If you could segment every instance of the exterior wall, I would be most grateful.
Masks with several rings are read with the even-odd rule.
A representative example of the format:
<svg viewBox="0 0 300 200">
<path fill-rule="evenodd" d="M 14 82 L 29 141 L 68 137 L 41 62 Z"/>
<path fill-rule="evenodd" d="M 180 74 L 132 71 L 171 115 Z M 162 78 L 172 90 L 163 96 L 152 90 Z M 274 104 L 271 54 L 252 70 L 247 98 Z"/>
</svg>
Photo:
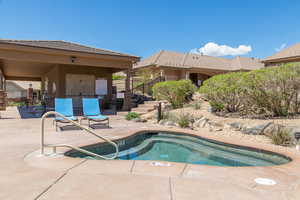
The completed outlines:
<svg viewBox="0 0 300 200">
<path fill-rule="evenodd" d="M 6 84 L 7 100 L 11 102 L 25 102 L 27 98 L 27 90 L 20 87 L 11 82 L 7 82 Z M 41 90 L 36 90 L 35 88 L 34 92 L 35 98 L 38 99 L 39 99 L 39 91 Z"/>
<path fill-rule="evenodd" d="M 107 90 L 108 94 L 104 96 L 104 99 L 108 101 L 112 99 L 112 73 L 113 73 L 110 69 L 106 68 L 95 67 L 83 66 L 58 65 L 57 65 L 51 69 L 42 79 L 43 80 L 42 87 L 44 87 L 47 95 L 50 99 L 57 98 L 64 98 L 69 97 L 73 98 L 73 103 L 75 107 L 81 107 L 81 97 L 96 97 L 95 90 L 95 84 L 96 86 L 95 80 L 99 78 L 103 78 L 107 80 Z M 84 80 L 88 76 L 93 79 L 90 83 L 76 88 L 76 84 L 78 84 L 77 80 L 74 79 L 74 77 L 80 79 Z M 72 75 L 75 75 L 72 80 L 66 80 L 67 76 L 72 77 Z M 53 106 L 53 103 L 49 102 L 49 106 Z M 69 88 L 74 88 L 75 86 L 76 91 Z M 71 85 L 67 86 L 67 84 L 68 83 Z M 71 90 L 72 90 L 74 94 L 72 94 Z M 85 92 L 89 91 L 88 94 Z M 80 92 L 82 94 L 80 97 Z"/>
<path fill-rule="evenodd" d="M 190 74 L 196 74 L 197 78 L 197 80 L 201 80 L 202 83 L 207 79 L 211 77 L 212 76 L 207 75 L 197 71 L 197 70 L 178 69 L 177 69 L 162 69 L 163 71 L 164 76 L 168 82 L 168 80 L 181 80 L 190 79 Z"/>
<path fill-rule="evenodd" d="M 113 72 L 109 69 L 107 68 L 91 67 L 83 66 L 85 67 L 72 66 L 60 65 L 60 70 L 59 76 L 60 82 L 58 90 L 58 96 L 61 97 L 65 97 L 66 89 L 66 75 L 69 74 L 80 74 L 91 75 L 95 77 L 95 79 L 102 78 L 106 79 L 108 88 L 107 87 L 108 94 L 106 98 L 111 99 L 112 95 L 112 76 Z M 93 87 L 95 88 L 95 81 Z M 94 89 L 94 94 L 91 95 L 95 95 L 95 91 Z"/>
<path fill-rule="evenodd" d="M 21 99 L 26 98 L 26 91 L 15 91 L 13 92 L 7 92 L 7 98 L 10 99 Z"/>
<path fill-rule="evenodd" d="M 10 99 L 19 99 L 26 98 L 27 94 L 26 90 L 20 87 L 12 82 L 7 82 L 6 85 L 7 98 Z"/>
<path fill-rule="evenodd" d="M 175 80 L 180 80 L 181 78 L 181 70 L 168 69 L 164 69 L 164 76 L 166 81 Z"/>
</svg>

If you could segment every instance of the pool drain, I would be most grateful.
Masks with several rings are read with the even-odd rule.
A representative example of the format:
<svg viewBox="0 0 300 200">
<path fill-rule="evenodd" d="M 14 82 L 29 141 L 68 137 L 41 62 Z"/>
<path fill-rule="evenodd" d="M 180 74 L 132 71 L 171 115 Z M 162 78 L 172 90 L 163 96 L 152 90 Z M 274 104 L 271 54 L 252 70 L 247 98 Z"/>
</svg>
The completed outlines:
<svg viewBox="0 0 300 200">
<path fill-rule="evenodd" d="M 154 162 L 149 163 L 153 166 L 167 167 L 171 166 L 171 164 L 169 163 L 155 162 Z"/>
<path fill-rule="evenodd" d="M 273 185 L 277 184 L 276 181 L 272 180 L 273 179 L 263 178 L 257 178 L 254 180 L 257 184 L 266 185 Z"/>
</svg>

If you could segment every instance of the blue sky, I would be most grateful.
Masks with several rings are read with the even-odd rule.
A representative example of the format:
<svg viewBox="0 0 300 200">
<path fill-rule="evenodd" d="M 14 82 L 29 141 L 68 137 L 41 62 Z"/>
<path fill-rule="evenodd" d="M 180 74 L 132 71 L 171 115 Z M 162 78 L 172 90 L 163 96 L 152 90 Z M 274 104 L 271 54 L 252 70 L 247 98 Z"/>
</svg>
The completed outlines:
<svg viewBox="0 0 300 200">
<path fill-rule="evenodd" d="M 0 38 L 17 39 L 62 40 L 71 41 L 93 46 L 146 57 L 162 49 L 183 52 L 189 52 L 193 49 L 202 47 L 209 42 L 232 47 L 236 47 L 240 45 L 251 46 L 252 51 L 243 56 L 263 58 L 276 52 L 276 48 L 286 45 L 291 45 L 300 41 L 300 0 L 212 0 L 208 1 L 194 0 L 75 0 L 0 0 Z"/>
</svg>

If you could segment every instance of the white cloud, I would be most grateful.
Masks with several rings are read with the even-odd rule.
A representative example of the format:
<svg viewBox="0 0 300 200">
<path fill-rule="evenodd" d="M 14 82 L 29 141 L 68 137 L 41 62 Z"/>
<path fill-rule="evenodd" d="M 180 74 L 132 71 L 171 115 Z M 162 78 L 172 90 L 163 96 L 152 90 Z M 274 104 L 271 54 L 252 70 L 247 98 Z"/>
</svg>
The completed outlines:
<svg viewBox="0 0 300 200">
<path fill-rule="evenodd" d="M 252 49 L 250 45 L 248 46 L 244 45 L 240 45 L 237 47 L 236 48 L 225 45 L 219 45 L 213 42 L 209 42 L 202 47 L 198 49 L 193 49 L 192 48 L 191 53 L 201 54 L 211 56 L 232 56 L 243 55 L 248 53 L 252 51 Z"/>
<path fill-rule="evenodd" d="M 278 48 L 275 48 L 275 51 L 279 52 L 280 51 L 286 47 L 287 45 L 288 44 L 285 43 L 281 44 L 282 45 Z"/>
</svg>

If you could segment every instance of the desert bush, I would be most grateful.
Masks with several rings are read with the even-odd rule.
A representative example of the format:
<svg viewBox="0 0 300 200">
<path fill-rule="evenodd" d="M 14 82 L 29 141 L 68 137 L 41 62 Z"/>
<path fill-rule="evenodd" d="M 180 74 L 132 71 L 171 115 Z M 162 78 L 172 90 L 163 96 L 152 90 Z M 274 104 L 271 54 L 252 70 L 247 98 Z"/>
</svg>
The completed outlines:
<svg viewBox="0 0 300 200">
<path fill-rule="evenodd" d="M 140 118 L 140 115 L 138 113 L 134 112 L 130 112 L 126 115 L 125 119 L 126 117 L 126 120 L 130 120 L 138 118 Z"/>
<path fill-rule="evenodd" d="M 240 110 L 243 105 L 242 103 L 244 91 L 245 89 L 242 84 L 243 80 L 243 76 L 245 72 L 234 72 L 232 73 L 222 74 L 214 76 L 204 82 L 202 87 L 200 87 L 199 92 L 205 95 L 213 109 L 217 111 L 236 112 Z"/>
<path fill-rule="evenodd" d="M 186 101 L 187 103 L 189 97 L 196 91 L 196 86 L 194 86 L 190 80 L 181 80 L 179 81 L 168 81 L 157 83 L 152 87 L 154 97 L 158 100 L 166 100 L 171 104 L 172 108 L 181 108 Z"/>
<path fill-rule="evenodd" d="M 234 112 L 238 112 L 242 115 L 256 114 L 267 116 L 286 116 L 299 113 L 300 109 L 300 63 L 293 63 L 291 64 L 285 64 L 281 66 L 271 67 L 250 71 L 252 72 L 237 72 L 217 75 L 205 81 L 202 87 L 200 87 L 199 92 L 203 94 L 208 100 L 214 111 Z"/>
<path fill-rule="evenodd" d="M 290 133 L 290 129 L 289 131 L 288 129 L 284 127 L 281 127 L 277 129 L 276 132 L 271 135 L 271 139 L 273 144 L 277 145 L 288 146 L 293 144 L 293 138 Z"/>
<path fill-rule="evenodd" d="M 190 126 L 189 125 L 193 118 L 189 113 L 182 113 L 178 115 L 177 120 L 178 125 L 182 128 L 186 128 Z"/>
<path fill-rule="evenodd" d="M 245 89 L 246 87 L 245 93 L 246 99 L 245 105 L 248 109 L 247 110 L 255 112 L 261 112 L 275 116 L 286 116 L 290 114 L 294 114 L 299 112 L 299 108 L 300 104 L 299 100 L 300 84 L 300 65 L 296 63 L 292 64 L 287 64 L 277 67 L 271 67 L 253 71 L 248 73 L 244 74 L 243 78 L 243 82 Z"/>
</svg>

